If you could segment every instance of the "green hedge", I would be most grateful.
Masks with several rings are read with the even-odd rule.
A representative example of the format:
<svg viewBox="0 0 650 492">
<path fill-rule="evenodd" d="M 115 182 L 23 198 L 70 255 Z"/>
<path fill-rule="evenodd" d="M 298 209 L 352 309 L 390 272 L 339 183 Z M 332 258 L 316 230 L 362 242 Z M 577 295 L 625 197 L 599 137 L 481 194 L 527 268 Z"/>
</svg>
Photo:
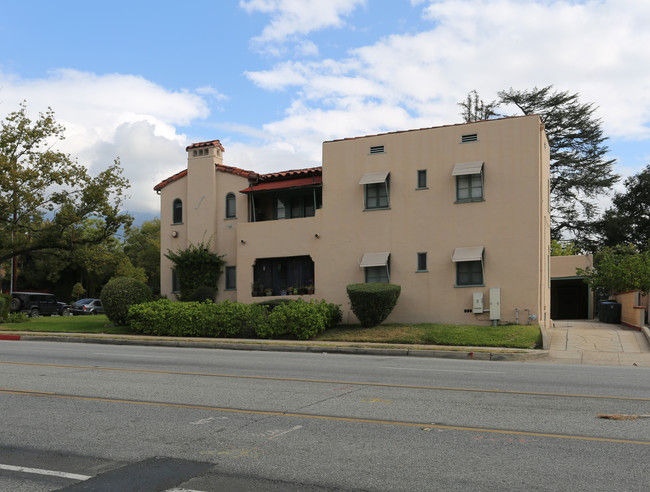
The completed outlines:
<svg viewBox="0 0 650 492">
<path fill-rule="evenodd" d="M 351 308 L 363 327 L 373 327 L 378 325 L 386 319 L 395 307 L 401 291 L 401 286 L 392 284 L 366 283 L 352 284 L 347 286 L 347 293 L 351 303 Z"/>
<path fill-rule="evenodd" d="M 341 321 L 341 312 L 338 305 L 314 301 L 307 303 L 301 300 L 279 304 L 269 314 L 266 306 L 225 301 L 220 303 L 204 302 L 175 302 L 165 299 L 136 305 L 129 307 L 129 324 L 132 329 L 140 334 L 163 336 L 250 338 L 256 337 L 271 338 L 286 336 L 301 339 L 307 339 Z"/>
</svg>

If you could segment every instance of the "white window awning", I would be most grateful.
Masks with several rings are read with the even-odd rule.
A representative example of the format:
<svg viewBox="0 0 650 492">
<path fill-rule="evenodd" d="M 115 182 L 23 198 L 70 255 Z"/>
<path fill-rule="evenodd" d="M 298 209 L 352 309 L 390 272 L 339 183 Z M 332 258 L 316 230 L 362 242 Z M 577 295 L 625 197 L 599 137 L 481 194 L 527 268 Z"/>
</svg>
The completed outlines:
<svg viewBox="0 0 650 492">
<path fill-rule="evenodd" d="M 452 258 L 452 262 L 482 261 L 484 248 L 482 245 L 477 247 L 473 247 L 455 248 Z"/>
<path fill-rule="evenodd" d="M 457 163 L 454 167 L 452 174 L 454 176 L 476 174 L 481 174 L 484 163 L 483 161 L 474 161 L 476 162 Z"/>
<path fill-rule="evenodd" d="M 360 266 L 361 268 L 372 267 L 385 266 L 387 265 L 390 254 L 389 252 L 381 252 L 377 253 L 365 253 L 361 261 Z"/>
<path fill-rule="evenodd" d="M 381 183 L 385 182 L 390 172 L 386 171 L 384 172 L 376 172 L 364 174 L 359 183 L 361 185 Z"/>
</svg>

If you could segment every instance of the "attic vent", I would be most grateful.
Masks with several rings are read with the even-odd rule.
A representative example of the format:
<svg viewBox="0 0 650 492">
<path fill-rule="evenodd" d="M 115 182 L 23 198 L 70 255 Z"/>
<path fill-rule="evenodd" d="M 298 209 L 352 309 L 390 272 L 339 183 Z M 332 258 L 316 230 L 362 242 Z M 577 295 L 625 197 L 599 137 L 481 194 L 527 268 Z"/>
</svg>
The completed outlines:
<svg viewBox="0 0 650 492">
<path fill-rule="evenodd" d="M 476 142 L 478 141 L 478 138 L 476 133 L 474 134 L 472 134 L 462 135 L 461 139 L 461 143 Z"/>
<path fill-rule="evenodd" d="M 371 146 L 370 149 L 370 154 L 378 154 L 383 153 L 385 152 L 383 144 L 382 146 Z"/>
</svg>

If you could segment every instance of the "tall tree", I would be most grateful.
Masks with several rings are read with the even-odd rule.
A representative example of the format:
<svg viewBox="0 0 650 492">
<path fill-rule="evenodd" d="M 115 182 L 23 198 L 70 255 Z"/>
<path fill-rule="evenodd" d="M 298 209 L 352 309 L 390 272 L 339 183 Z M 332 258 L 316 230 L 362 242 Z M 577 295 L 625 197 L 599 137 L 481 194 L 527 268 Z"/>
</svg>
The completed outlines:
<svg viewBox="0 0 650 492">
<path fill-rule="evenodd" d="M 122 176 L 122 170 L 118 160 L 96 176 L 91 177 L 85 167 L 77 163 L 71 156 L 55 150 L 56 143 L 64 139 L 64 128 L 56 122 L 51 108 L 32 122 L 28 117 L 24 101 L 18 110 L 6 116 L 0 127 L 0 262 L 26 253 L 47 250 L 70 250 L 76 246 L 86 244 L 98 244 L 112 236 L 122 227 L 132 223 L 132 217 L 119 211 L 129 181 Z M 84 230 L 84 221 L 90 218 L 96 218 L 99 225 L 91 231 Z"/>
<path fill-rule="evenodd" d="M 607 139 L 603 133 L 601 120 L 595 117 L 596 107 L 591 103 L 580 103 L 578 93 L 552 91 L 553 85 L 539 89 L 535 88 L 529 91 L 519 91 L 512 89 L 499 92 L 500 103 L 515 105 L 524 115 L 538 114 L 542 119 L 549 142 L 550 149 L 552 221 L 551 228 L 551 236 L 555 239 L 566 239 L 568 235 L 580 247 L 588 249 L 594 230 L 594 223 L 598 213 L 596 197 L 608 193 L 620 177 L 613 172 L 614 159 L 607 159 L 608 148 L 604 143 Z"/>
<path fill-rule="evenodd" d="M 150 221 L 144 221 L 140 227 L 132 227 L 127 231 L 124 244 L 124 251 L 135 267 L 143 268 L 148 279 L 147 283 L 154 293 L 160 292 L 160 219 L 154 219 Z"/>
<path fill-rule="evenodd" d="M 612 201 L 612 207 L 606 210 L 599 224 L 600 233 L 606 246 L 614 246 L 618 244 L 632 244 L 642 251 L 648 248 L 650 237 L 650 164 L 639 173 L 626 179 L 624 183 L 626 188 L 624 192 L 616 193 Z"/>
<path fill-rule="evenodd" d="M 477 121 L 486 120 L 497 115 L 495 109 L 498 105 L 498 101 L 493 101 L 486 103 L 482 100 L 476 90 L 473 90 L 468 93 L 466 100 L 458 103 L 463 109 L 461 113 L 460 113 L 466 123 Z"/>
</svg>

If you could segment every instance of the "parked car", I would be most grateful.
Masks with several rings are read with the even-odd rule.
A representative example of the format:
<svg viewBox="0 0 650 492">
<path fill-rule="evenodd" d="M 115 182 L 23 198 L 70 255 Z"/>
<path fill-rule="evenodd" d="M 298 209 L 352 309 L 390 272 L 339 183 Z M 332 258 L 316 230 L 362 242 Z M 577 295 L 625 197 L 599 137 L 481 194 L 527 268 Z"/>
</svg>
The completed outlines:
<svg viewBox="0 0 650 492">
<path fill-rule="evenodd" d="M 100 299 L 92 298 L 85 298 L 72 303 L 70 310 L 73 315 L 92 315 L 103 314 L 104 310 Z"/>
<path fill-rule="evenodd" d="M 69 304 L 59 302 L 53 294 L 28 292 L 13 292 L 10 308 L 10 312 L 22 312 L 26 313 L 31 317 L 37 317 L 41 315 L 55 315 L 68 316 L 72 315 Z"/>
</svg>

